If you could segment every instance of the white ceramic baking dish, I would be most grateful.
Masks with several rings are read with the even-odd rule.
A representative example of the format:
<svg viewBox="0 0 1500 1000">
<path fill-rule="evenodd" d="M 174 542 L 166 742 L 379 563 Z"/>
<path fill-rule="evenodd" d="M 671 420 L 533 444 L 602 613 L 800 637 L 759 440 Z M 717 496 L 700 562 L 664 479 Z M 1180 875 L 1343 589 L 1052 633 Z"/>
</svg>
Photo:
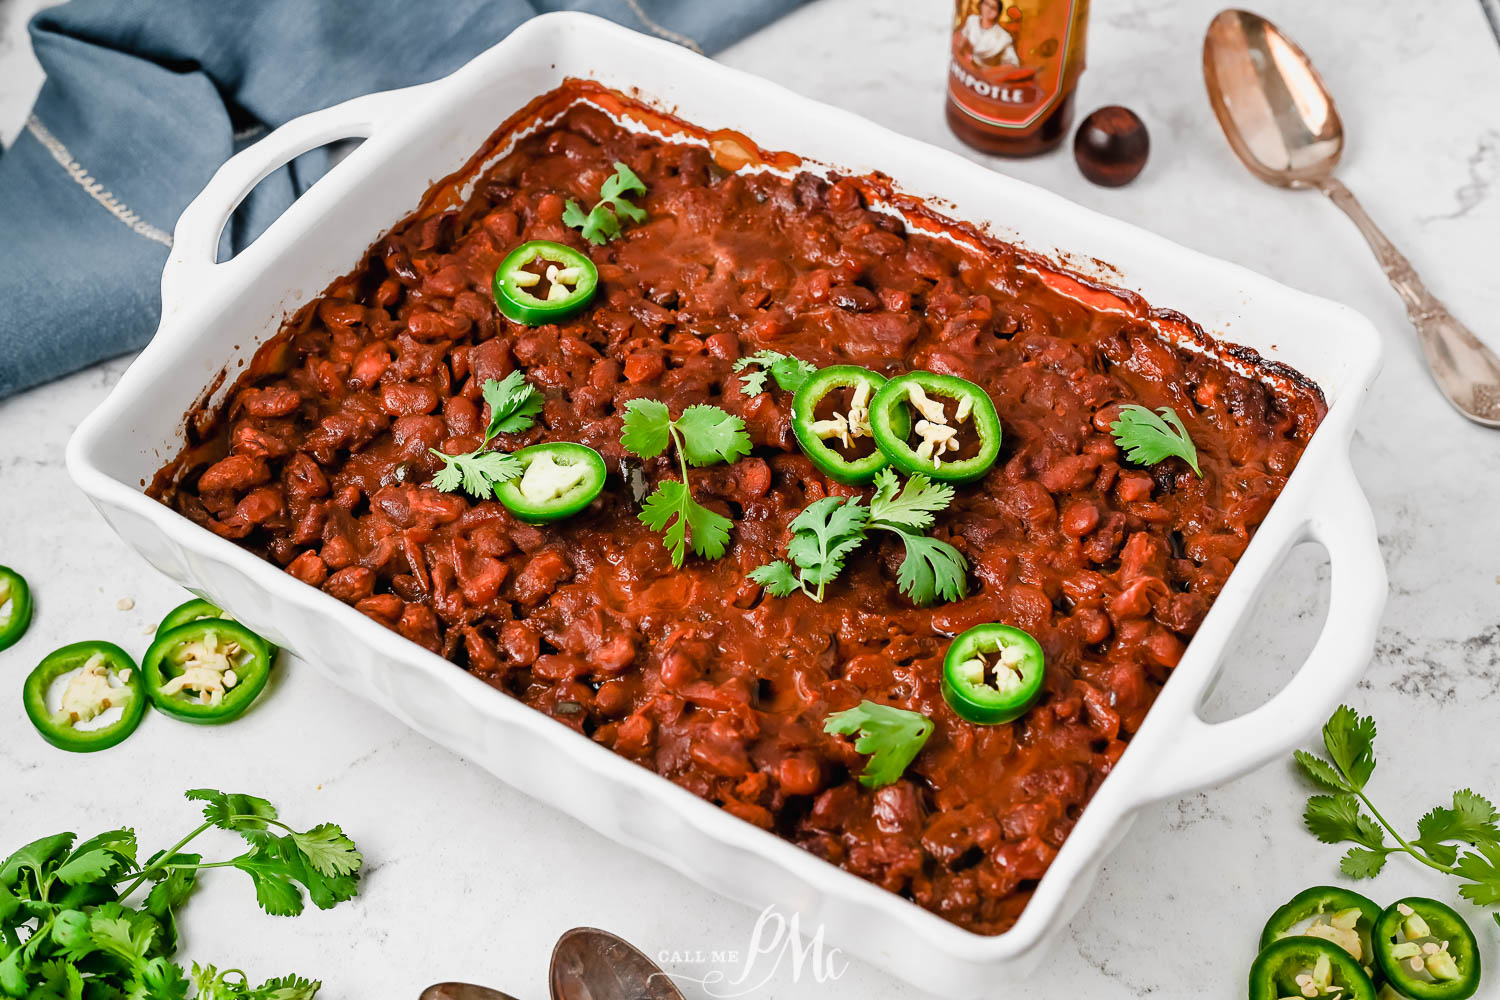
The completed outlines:
<svg viewBox="0 0 1500 1000">
<path fill-rule="evenodd" d="M 1351 472 L 1347 454 L 1356 415 L 1379 362 L 1379 341 L 1370 323 L 1348 308 L 1289 289 L 857 118 L 665 43 L 581 14 L 552 14 L 534 19 L 450 77 L 419 87 L 364 97 L 292 121 L 226 163 L 181 216 L 163 279 L 163 317 L 156 337 L 72 438 L 66 455 L 71 475 L 121 536 L 167 575 L 209 598 L 350 689 L 523 791 L 720 892 L 756 907 L 774 903 L 826 928 L 829 941 L 933 993 L 957 997 L 992 994 L 1032 968 L 1084 897 L 1102 861 L 1143 805 L 1234 777 L 1279 756 L 1322 721 L 1367 662 L 1387 588 L 1371 512 Z M 634 91 L 700 126 L 741 130 L 762 145 L 862 173 L 879 168 L 910 194 L 944 200 L 950 213 L 1043 253 L 1065 250 L 1073 261 L 1097 258 L 1115 266 L 1108 281 L 1175 310 L 1317 380 L 1331 405 L 1303 458 L 1121 762 L 1089 805 L 1013 930 L 992 938 L 973 934 L 728 814 L 505 696 L 449 663 L 149 499 L 142 488 L 182 442 L 182 415 L 222 371 L 231 384 L 240 364 L 277 330 L 282 318 L 353 266 L 370 243 L 415 206 L 431 182 L 461 167 L 506 116 L 571 75 Z M 1323 544 L 1331 559 L 1331 597 L 1325 628 L 1294 678 L 1264 706 L 1232 721 L 1208 725 L 1197 716 L 1236 628 L 1290 547 L 1307 538 Z M 234 207 L 263 176 L 305 150 L 349 136 L 367 139 L 234 260 L 214 262 L 220 234 Z"/>
</svg>

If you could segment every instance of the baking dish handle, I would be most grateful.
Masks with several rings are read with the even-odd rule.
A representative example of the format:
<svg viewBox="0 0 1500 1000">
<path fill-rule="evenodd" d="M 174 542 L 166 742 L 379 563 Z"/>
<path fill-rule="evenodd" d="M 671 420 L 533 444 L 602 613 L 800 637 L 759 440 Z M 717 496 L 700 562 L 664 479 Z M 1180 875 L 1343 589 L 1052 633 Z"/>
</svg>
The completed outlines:
<svg viewBox="0 0 1500 1000">
<path fill-rule="evenodd" d="M 404 108 L 413 94 L 423 89 L 419 86 L 363 96 L 293 119 L 227 160 L 183 211 L 174 230 L 173 245 L 163 273 L 163 305 L 170 303 L 174 289 L 192 290 L 213 269 L 229 265 L 217 263 L 221 233 L 241 201 L 267 176 L 304 153 L 331 142 L 354 138 L 369 138 Z"/>
<path fill-rule="evenodd" d="M 1339 456 L 1326 470 L 1323 478 L 1312 483 L 1315 507 L 1300 531 L 1292 536 L 1286 549 L 1305 539 L 1320 543 L 1328 554 L 1331 576 L 1329 607 L 1323 628 L 1302 666 L 1278 693 L 1260 707 L 1226 722 L 1208 723 L 1190 712 L 1171 740 L 1171 753 L 1158 759 L 1142 789 L 1141 803 L 1171 798 L 1239 776 L 1285 754 L 1304 737 L 1320 727 L 1368 664 L 1387 591 L 1386 571 L 1380 555 L 1373 513 L 1345 457 Z"/>
</svg>

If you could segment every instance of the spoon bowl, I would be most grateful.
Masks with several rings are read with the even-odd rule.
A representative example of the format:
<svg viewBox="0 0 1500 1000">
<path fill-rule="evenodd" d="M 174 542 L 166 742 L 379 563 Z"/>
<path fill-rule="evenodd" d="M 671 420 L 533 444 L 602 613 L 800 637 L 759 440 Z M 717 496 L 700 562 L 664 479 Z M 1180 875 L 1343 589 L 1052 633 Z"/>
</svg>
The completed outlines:
<svg viewBox="0 0 1500 1000">
<path fill-rule="evenodd" d="M 565 932 L 554 947 L 549 977 L 552 1000 L 683 1000 L 683 995 L 665 972 L 642 952 L 618 936 L 596 928 L 580 927 Z"/>
<path fill-rule="evenodd" d="M 1208 28 L 1203 51 L 1203 68 L 1212 107 L 1236 154 L 1255 175 L 1268 183 L 1290 187 L 1314 186 L 1331 175 L 1342 155 L 1344 143 L 1343 124 L 1330 94 L 1305 53 L 1266 19 L 1244 10 L 1225 10 L 1215 17 Z"/>
<path fill-rule="evenodd" d="M 1333 174 L 1344 149 L 1344 127 L 1329 91 L 1304 52 L 1271 22 L 1252 12 L 1232 9 L 1220 12 L 1211 22 L 1204 38 L 1203 73 L 1211 106 L 1235 154 L 1255 176 L 1268 183 L 1289 188 L 1315 188 L 1331 198 L 1358 226 L 1406 307 L 1435 382 L 1449 402 L 1473 423 L 1500 429 L 1500 360 L 1425 287 L 1414 268 L 1374 223 L 1351 192 Z"/>
<path fill-rule="evenodd" d="M 515 998 L 503 992 L 486 987 L 466 983 L 452 982 L 444 982 L 427 987 L 419 996 L 419 1000 L 515 1000 Z"/>
</svg>

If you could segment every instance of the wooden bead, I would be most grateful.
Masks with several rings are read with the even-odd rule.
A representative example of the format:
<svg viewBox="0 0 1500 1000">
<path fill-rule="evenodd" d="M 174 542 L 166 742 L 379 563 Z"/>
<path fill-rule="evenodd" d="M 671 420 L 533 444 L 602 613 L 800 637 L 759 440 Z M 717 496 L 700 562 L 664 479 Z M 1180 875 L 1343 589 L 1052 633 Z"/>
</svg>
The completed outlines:
<svg viewBox="0 0 1500 1000">
<path fill-rule="evenodd" d="M 1079 125 L 1074 141 L 1074 153 L 1079 169 L 1087 179 L 1101 186 L 1118 187 L 1129 183 L 1142 171 L 1149 156 L 1150 145 L 1148 129 L 1133 111 L 1121 106 L 1104 106 L 1089 114 Z"/>
</svg>

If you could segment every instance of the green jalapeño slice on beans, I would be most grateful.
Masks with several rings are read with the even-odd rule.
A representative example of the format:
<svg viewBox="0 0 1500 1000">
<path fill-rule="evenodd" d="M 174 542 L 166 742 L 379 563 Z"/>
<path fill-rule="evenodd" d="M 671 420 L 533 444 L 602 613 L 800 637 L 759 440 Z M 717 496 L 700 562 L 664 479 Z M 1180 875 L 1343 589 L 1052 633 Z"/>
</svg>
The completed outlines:
<svg viewBox="0 0 1500 1000">
<path fill-rule="evenodd" d="M 74 752 L 88 752 L 106 749 L 120 743 L 137 728 L 148 703 L 142 675 L 130 655 L 112 642 L 90 641 L 66 645 L 45 657 L 29 675 L 23 686 L 23 703 L 29 719 L 44 739 L 58 748 Z"/>
<path fill-rule="evenodd" d="M 876 446 L 870 421 L 870 405 L 876 393 L 888 381 L 882 376 L 863 367 L 840 365 L 822 369 L 807 378 L 794 394 L 792 420 L 794 433 L 805 455 L 823 472 L 841 483 L 856 484 L 870 481 L 890 461 Z M 910 418 L 904 408 L 893 416 L 895 434 L 904 435 L 910 431 Z"/>
<path fill-rule="evenodd" d="M 0 565 L 0 651 L 17 643 L 29 626 L 32 614 L 32 606 L 29 586 L 21 575 L 6 567 Z"/>
<path fill-rule="evenodd" d="M 268 683 L 270 667 L 270 649 L 263 639 L 236 621 L 206 617 L 180 625 L 158 636 L 145 654 L 142 665 L 146 689 L 153 705 L 160 711 L 183 721 L 210 724 L 225 723 L 244 713 Z"/>
<path fill-rule="evenodd" d="M 1360 964 L 1344 949 L 1321 937 L 1291 936 L 1277 940 L 1261 951 L 1252 965 L 1249 978 L 1249 1000 L 1282 1000 L 1286 998 L 1335 998 L 1339 1000 L 1376 1000 L 1376 990 L 1371 978 Z"/>
<path fill-rule="evenodd" d="M 1375 954 L 1380 969 L 1389 983 L 1398 993 L 1413 1000 L 1463 1000 L 1474 995 L 1480 983 L 1480 953 L 1475 935 L 1459 914 L 1443 903 L 1423 897 L 1409 897 L 1398 901 L 1384 911 L 1376 922 L 1373 933 Z"/>
<path fill-rule="evenodd" d="M 572 442 L 551 442 L 523 448 L 513 455 L 523 469 L 520 476 L 495 486 L 495 497 L 510 511 L 523 521 L 536 524 L 556 521 L 570 516 L 585 508 L 601 491 L 608 473 L 603 459 L 593 448 Z"/>
<path fill-rule="evenodd" d="M 588 305 L 596 293 L 598 282 L 598 270 L 587 256 L 565 245 L 548 241 L 530 241 L 519 246 L 508 254 L 497 269 L 493 283 L 494 298 L 502 314 L 516 322 L 533 326 L 559 322 L 576 314 Z"/>
<path fill-rule="evenodd" d="M 1343 948 L 1373 975 L 1376 964 L 1372 944 L 1374 927 L 1382 912 L 1378 905 L 1359 893 L 1333 886 L 1314 886 L 1299 893 L 1272 914 L 1262 932 L 1259 945 L 1263 949 L 1285 937 L 1304 935 L 1325 939 Z"/>
<path fill-rule="evenodd" d="M 954 639 L 945 657 L 941 685 L 945 698 L 956 713 L 968 721 L 983 725 L 1001 724 L 1012 721 L 1022 715 L 1040 693 L 1044 675 L 1044 653 L 1036 639 L 1023 630 L 1000 624 L 985 624 L 967 630 Z"/>
<path fill-rule="evenodd" d="M 960 378 L 917 370 L 890 380 L 877 392 L 871 404 L 869 418 L 876 444 L 896 468 L 907 474 L 921 473 L 935 480 L 966 482 L 979 478 L 994 464 L 999 454 L 1002 433 L 1000 421 L 992 400 L 980 386 Z M 909 432 L 901 418 L 903 414 L 911 422 Z"/>
</svg>

